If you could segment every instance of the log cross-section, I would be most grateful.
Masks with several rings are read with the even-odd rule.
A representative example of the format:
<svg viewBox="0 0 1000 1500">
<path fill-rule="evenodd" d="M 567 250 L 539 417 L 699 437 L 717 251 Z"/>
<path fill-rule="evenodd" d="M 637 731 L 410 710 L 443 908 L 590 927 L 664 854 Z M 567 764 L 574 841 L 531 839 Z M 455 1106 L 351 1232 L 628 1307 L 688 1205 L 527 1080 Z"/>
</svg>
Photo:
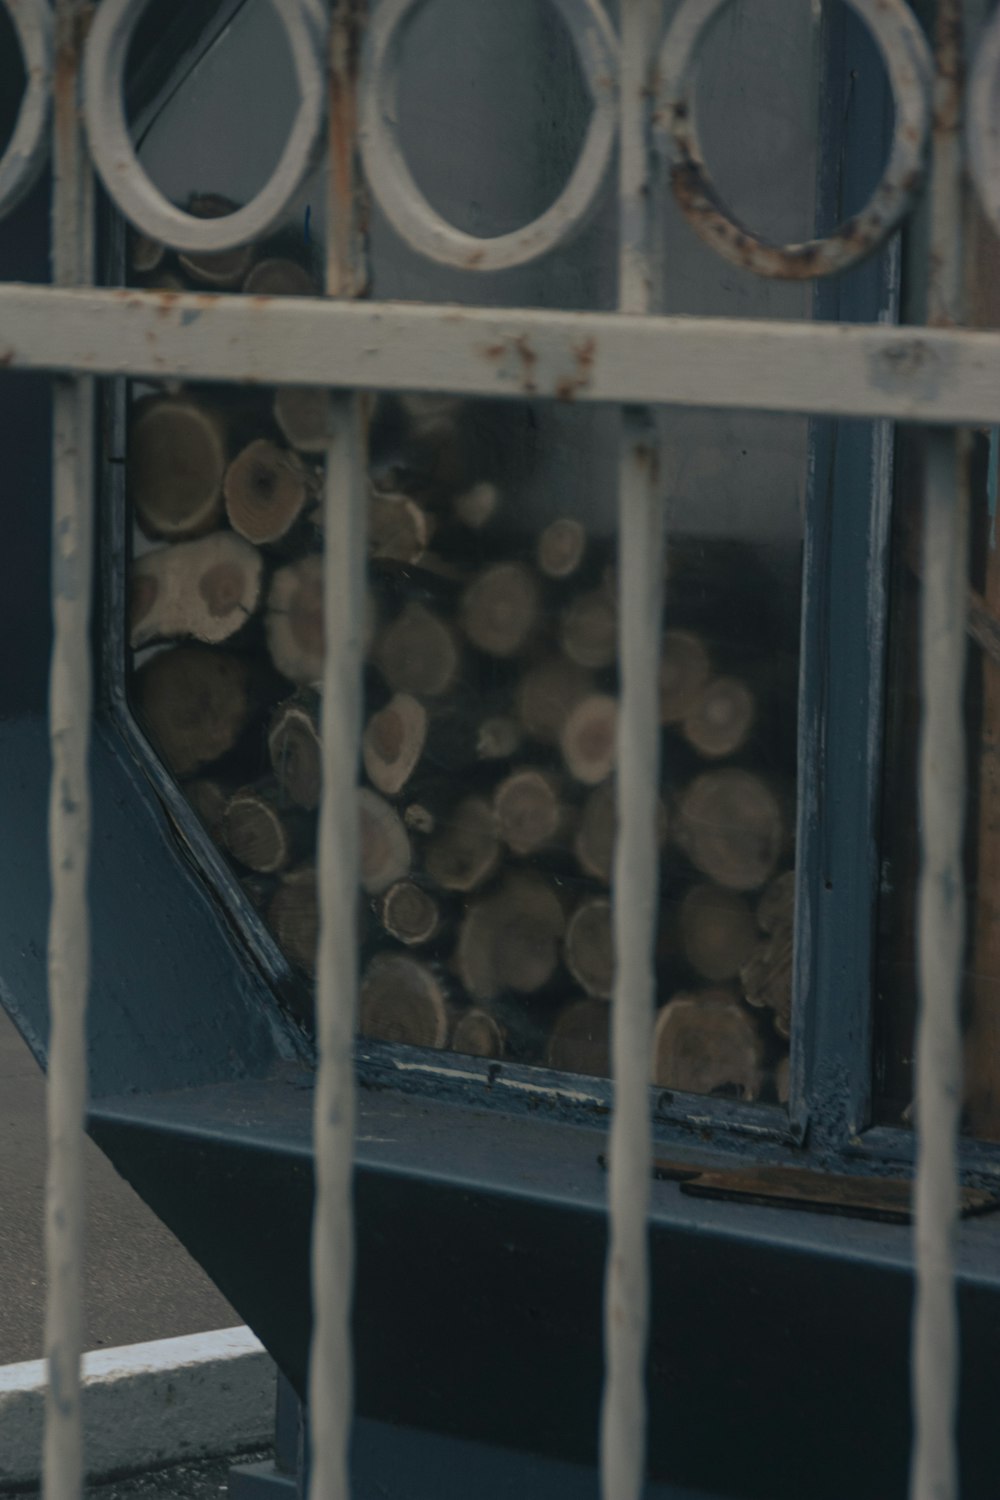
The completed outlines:
<svg viewBox="0 0 1000 1500">
<path fill-rule="evenodd" d="M 758 1097 L 763 1079 L 763 1044 L 752 1017 L 736 999 L 724 991 L 710 991 L 695 995 L 677 995 L 658 1013 L 653 1040 L 653 1082 L 660 1087 L 698 1094 L 725 1094 L 752 1101 Z"/>
<path fill-rule="evenodd" d="M 226 434 L 220 417 L 208 407 L 183 396 L 163 396 L 136 405 L 128 438 L 127 489 L 139 524 L 150 537 L 179 541 L 199 536 L 216 528 L 223 514 L 222 484 L 227 462 Z"/>
<path fill-rule="evenodd" d="M 220 530 L 200 539 L 157 549 L 135 559 L 130 577 L 130 645 L 134 650 L 155 642 L 186 638 L 217 646 L 240 632 L 256 612 L 262 599 L 263 565 L 260 554 L 248 542 L 231 533 Z"/>
<path fill-rule="evenodd" d="M 299 520 L 308 504 L 317 497 L 318 488 L 314 476 L 297 454 L 265 438 L 255 438 L 230 463 L 223 480 L 223 491 L 227 516 L 235 531 L 257 545 L 274 544 L 285 538 Z"/>
<path fill-rule="evenodd" d="M 398 693 L 369 719 L 362 739 L 362 757 L 366 773 L 374 786 L 387 796 L 394 796 L 401 792 L 413 773 L 421 757 L 427 735 L 427 712 L 421 703 L 410 694 Z"/>
<path fill-rule="evenodd" d="M 387 1041 L 431 1048 L 443 1048 L 447 1043 L 450 1017 L 445 995 L 440 980 L 432 969 L 409 955 L 387 953 L 374 956 L 366 970 L 361 985 L 359 1026 L 363 1035 Z"/>
<path fill-rule="evenodd" d="M 475 1000 L 490 1001 L 509 989 L 528 996 L 542 989 L 554 975 L 559 957 L 558 946 L 565 930 L 565 914 L 556 890 L 544 877 L 527 872 L 507 874 L 497 890 L 470 904 L 461 928 L 456 951 L 457 970 L 466 990 Z"/>
</svg>

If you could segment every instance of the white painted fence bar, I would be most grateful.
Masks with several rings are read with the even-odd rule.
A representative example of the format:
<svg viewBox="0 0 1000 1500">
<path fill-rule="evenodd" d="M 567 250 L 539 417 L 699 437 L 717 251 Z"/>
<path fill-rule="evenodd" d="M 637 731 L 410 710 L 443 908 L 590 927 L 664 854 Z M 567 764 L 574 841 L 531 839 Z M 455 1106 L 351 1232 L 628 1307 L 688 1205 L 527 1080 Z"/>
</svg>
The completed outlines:
<svg viewBox="0 0 1000 1500">
<path fill-rule="evenodd" d="M 95 407 L 93 378 L 57 379 L 53 393 L 53 512 L 51 566 L 54 633 L 49 694 L 49 722 L 52 760 L 49 817 L 51 903 L 48 952 L 50 1026 L 47 1093 L 48 1149 L 45 1234 L 46 1277 L 45 1349 L 48 1365 L 43 1452 L 43 1493 L 47 1500 L 80 1500 L 83 1478 L 83 1441 L 80 1394 L 80 1365 L 83 1337 L 84 1142 L 87 1089 L 86 1014 L 90 960 L 87 888 L 90 833 L 90 800 L 87 764 L 92 712 L 92 664 L 90 626 L 92 583 Z M 78 123 L 78 62 L 85 6 L 78 0 L 59 0 L 56 10 L 56 47 L 59 63 L 55 102 L 52 229 L 54 281 L 63 287 L 94 281 L 94 202 L 92 178 Z"/>
<path fill-rule="evenodd" d="M 358 992 L 357 905 L 360 880 L 360 842 L 357 779 L 363 721 L 362 644 L 367 562 L 366 536 L 367 468 L 362 397 L 343 392 L 331 395 L 329 441 L 326 456 L 323 572 L 325 657 L 322 693 L 322 786 L 318 857 L 319 941 L 316 1006 L 317 1079 L 314 1112 L 315 1190 L 312 1243 L 313 1320 L 309 1372 L 310 1452 L 309 1493 L 313 1500 L 346 1500 L 350 1492 L 348 1453 L 353 1404 L 351 1328 L 354 1252 L 352 1195 L 355 1109 L 354 1044 Z M 360 180 L 356 165 L 357 59 L 364 25 L 365 0 L 338 6 L 330 21 L 328 46 L 330 83 L 326 290 L 331 299 L 361 295 L 366 283 Z"/>
<path fill-rule="evenodd" d="M 619 468 L 621 660 L 612 1050 L 615 1102 L 610 1141 L 610 1235 L 605 1301 L 607 1375 L 600 1426 L 604 1500 L 640 1500 L 645 1466 L 645 1364 L 649 1301 L 647 1235 L 651 1155 L 648 1080 L 657 912 L 658 669 L 664 532 L 657 407 L 678 406 L 917 422 L 931 426 L 925 473 L 920 784 L 923 843 L 919 920 L 917 1299 L 914 1327 L 912 1500 L 957 1500 L 955 1420 L 958 1363 L 953 1248 L 957 1217 L 961 971 L 964 929 L 962 838 L 965 799 L 962 712 L 969 489 L 968 426 L 1000 426 L 1000 333 L 961 330 L 961 0 L 939 0 L 938 80 L 934 119 L 930 328 L 656 316 L 663 151 L 671 151 L 681 207 L 715 251 L 757 272 L 804 278 L 840 270 L 881 242 L 909 210 L 920 179 L 928 121 L 929 58 L 922 33 L 906 0 L 848 0 L 876 37 L 895 97 L 895 147 L 871 205 L 826 241 L 775 247 L 748 238 L 715 204 L 689 106 L 699 42 L 727 0 L 684 0 L 664 42 L 660 0 L 621 0 L 617 32 L 600 0 L 553 0 L 572 39 L 594 107 L 583 150 L 564 191 L 538 221 L 498 240 L 476 240 L 441 221 L 408 177 L 391 108 L 406 34 L 421 0 L 381 0 L 367 55 L 361 51 L 367 0 L 340 0 L 330 27 L 327 300 L 94 289 L 92 173 L 80 131 L 78 78 L 90 0 L 55 0 L 53 286 L 0 285 L 0 367 L 53 374 L 53 590 L 49 1124 L 46 1351 L 50 1365 L 43 1467 L 46 1500 L 79 1500 L 83 1478 L 80 1415 L 82 1152 L 86 1099 L 87 900 L 95 376 L 326 386 L 332 389 L 324 554 L 323 796 L 320 819 L 313 1311 L 310 1375 L 312 1500 L 347 1500 L 351 1402 L 352 1179 L 359 841 L 356 783 L 362 716 L 366 391 L 457 392 L 467 396 L 612 403 L 623 409 Z M 270 0 L 288 38 L 302 97 L 289 143 L 272 183 L 231 219 L 191 220 L 154 195 L 127 143 L 119 85 L 140 3 L 101 0 L 86 57 L 92 154 L 118 207 L 174 245 L 243 242 L 278 220 L 309 166 L 322 111 L 320 38 L 327 19 L 326 0 Z M 441 263 L 488 271 L 525 263 L 562 244 L 596 202 L 619 135 L 619 310 L 616 314 L 361 302 L 366 283 L 359 150 L 382 209 L 411 246 Z M 50 30 L 48 0 L 0 0 L 12 16 L 28 69 L 26 100 L 0 166 L 0 213 L 22 198 L 45 158 Z M 995 101 L 1000 85 L 1000 19 L 994 17 L 975 70 L 969 152 L 973 179 L 986 212 L 997 222 Z"/>
<path fill-rule="evenodd" d="M 68 373 L 162 377 L 167 372 L 185 380 L 252 381 L 380 390 L 443 391 L 485 396 L 671 405 L 990 425 L 1000 424 L 1000 332 L 803 322 L 470 308 L 408 303 L 320 303 L 314 299 L 62 289 L 7 284 L 0 287 L 0 367 Z"/>
<path fill-rule="evenodd" d="M 618 820 L 612 884 L 615 972 L 611 1025 L 611 1054 L 614 1092 L 609 1144 L 609 1235 L 604 1298 L 605 1381 L 600 1428 L 601 1487 L 604 1500 L 641 1500 L 646 1470 L 646 1365 L 650 1295 L 648 1237 L 652 1145 L 648 1100 L 652 1027 L 656 993 L 654 957 L 658 919 L 658 853 L 654 810 L 659 792 L 659 644 L 661 637 L 664 529 L 656 414 L 635 405 L 622 411 L 618 477 L 619 562 L 618 566 L 620 694 L 616 782 Z M 619 305 L 624 313 L 645 315 L 653 308 L 660 286 L 658 165 L 651 149 L 650 118 L 653 66 L 663 16 L 658 0 L 623 0 L 621 11 L 619 218 Z"/>
<path fill-rule="evenodd" d="M 963 857 L 966 793 L 963 693 L 965 681 L 971 439 L 966 429 L 927 434 L 924 477 L 921 621 L 921 730 L 919 752 L 921 851 L 917 919 L 918 1009 L 915 1047 L 916 1071 L 915 1295 L 911 1371 L 914 1432 L 910 1500 L 957 1500 L 958 1311 L 955 1278 L 955 1245 L 959 1217 L 958 1140 L 960 1122 L 962 1031 L 960 1015 L 965 941 L 965 879 Z M 963 318 L 963 0 L 938 0 L 927 320 L 940 328 L 954 325 Z"/>
</svg>

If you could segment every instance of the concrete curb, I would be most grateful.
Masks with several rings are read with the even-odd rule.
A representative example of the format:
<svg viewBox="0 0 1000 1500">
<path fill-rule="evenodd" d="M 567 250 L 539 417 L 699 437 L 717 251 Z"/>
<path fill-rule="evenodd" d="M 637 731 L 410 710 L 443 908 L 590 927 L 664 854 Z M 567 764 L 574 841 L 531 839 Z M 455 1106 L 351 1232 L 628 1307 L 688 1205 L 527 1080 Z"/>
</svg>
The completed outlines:
<svg viewBox="0 0 1000 1500">
<path fill-rule="evenodd" d="M 249 1329 L 238 1327 L 88 1353 L 83 1357 L 83 1413 L 87 1476 L 96 1479 L 124 1472 L 266 1446 L 274 1439 L 275 1364 Z M 40 1474 L 47 1362 L 40 1360 L 0 1367 L 0 1489 L 37 1483 Z"/>
</svg>

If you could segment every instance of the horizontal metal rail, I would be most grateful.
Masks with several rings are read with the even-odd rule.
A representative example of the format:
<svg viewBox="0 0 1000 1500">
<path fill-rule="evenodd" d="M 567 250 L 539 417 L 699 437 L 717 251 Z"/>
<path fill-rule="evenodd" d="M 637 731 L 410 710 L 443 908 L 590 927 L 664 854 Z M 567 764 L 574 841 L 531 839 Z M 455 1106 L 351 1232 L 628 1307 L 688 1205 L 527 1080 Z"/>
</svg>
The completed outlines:
<svg viewBox="0 0 1000 1500">
<path fill-rule="evenodd" d="M 376 390 L 451 391 L 473 395 L 754 410 L 969 425 L 1000 425 L 1000 332 L 527 310 L 491 310 L 410 303 L 349 303 L 316 299 L 65 289 L 10 284 L 0 286 L 0 367 L 60 373 L 325 386 Z"/>
</svg>

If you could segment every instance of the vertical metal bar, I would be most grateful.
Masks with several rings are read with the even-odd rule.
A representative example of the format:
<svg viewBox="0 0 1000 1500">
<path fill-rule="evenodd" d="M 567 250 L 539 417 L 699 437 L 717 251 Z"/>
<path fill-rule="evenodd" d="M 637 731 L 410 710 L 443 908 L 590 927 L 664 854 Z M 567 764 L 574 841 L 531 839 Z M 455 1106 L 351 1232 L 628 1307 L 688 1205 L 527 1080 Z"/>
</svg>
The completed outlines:
<svg viewBox="0 0 1000 1500">
<path fill-rule="evenodd" d="M 919 765 L 922 854 L 918 902 L 919 1005 L 916 1048 L 917 1083 L 916 1280 L 912 1372 L 914 1443 L 911 1473 L 911 1500 L 956 1500 L 958 1489 L 956 1434 L 958 1331 L 953 1249 L 958 1218 L 958 1143 L 961 1061 L 960 1001 L 965 930 L 964 878 L 962 852 L 965 811 L 965 764 L 962 707 L 966 652 L 964 609 L 967 587 L 969 481 L 969 434 L 962 431 L 928 433 L 924 492 L 921 651 L 922 718 Z M 930 207 L 928 321 L 946 327 L 962 319 L 963 254 L 962 117 L 963 73 L 962 0 L 939 0 L 937 11 L 933 167 Z"/>
<path fill-rule="evenodd" d="M 90 806 L 87 770 L 92 695 L 90 637 L 92 576 L 94 381 L 58 379 L 53 380 L 53 499 L 52 570 L 53 643 L 49 707 L 52 764 L 49 821 L 51 900 L 48 953 L 50 1024 L 47 1102 L 48 1148 L 45 1242 L 47 1286 L 45 1344 L 48 1366 L 43 1462 L 43 1492 L 48 1500 L 77 1500 L 82 1491 L 83 1447 L 80 1390 L 82 1331 L 83 1154 L 87 1087 L 86 1010 L 89 975 L 88 875 Z M 54 282 L 63 287 L 93 282 L 93 184 L 78 118 L 78 74 L 87 6 L 76 0 L 59 0 L 56 7 L 55 122 L 53 157 L 52 261 Z"/>
<path fill-rule="evenodd" d="M 325 654 L 322 713 L 323 785 L 319 829 L 318 885 L 320 917 L 316 1030 L 318 1061 L 314 1118 L 316 1183 L 312 1243 L 313 1330 L 310 1358 L 310 1494 L 316 1500 L 346 1500 L 349 1493 L 348 1453 L 353 1396 L 350 1312 L 353 1281 L 352 1183 L 355 1100 L 353 1060 L 358 972 L 356 912 L 360 855 L 356 782 L 362 723 L 362 641 L 366 563 L 365 534 L 365 421 L 360 396 L 337 392 L 330 400 L 330 437 L 326 457 L 324 584 Z M 329 32 L 329 132 L 326 291 L 332 297 L 362 296 L 366 283 L 363 225 L 366 219 L 356 149 L 360 54 L 367 8 L 364 0 L 341 0 L 333 8 Z"/>
<path fill-rule="evenodd" d="M 644 1485 L 646 1444 L 645 1369 L 649 1311 L 648 1219 L 651 1161 L 649 1064 L 655 996 L 654 951 L 658 910 L 658 862 L 654 810 L 659 791 L 659 724 L 657 683 L 663 590 L 664 526 L 659 494 L 659 443 L 656 417 L 646 407 L 623 410 L 619 470 L 619 574 L 621 691 L 617 765 L 618 829 L 614 869 L 614 932 L 616 967 L 612 1017 L 614 1108 L 610 1136 L 609 1208 L 610 1224 L 604 1311 L 606 1375 L 601 1416 L 600 1453 L 602 1491 L 607 1500 L 638 1500 Z M 623 0 L 621 15 L 621 108 L 619 305 L 623 312 L 652 312 L 658 295 L 661 266 L 654 242 L 661 219 L 656 189 L 661 178 L 651 146 L 652 73 L 662 21 L 661 8 L 654 0 Z"/>
</svg>

